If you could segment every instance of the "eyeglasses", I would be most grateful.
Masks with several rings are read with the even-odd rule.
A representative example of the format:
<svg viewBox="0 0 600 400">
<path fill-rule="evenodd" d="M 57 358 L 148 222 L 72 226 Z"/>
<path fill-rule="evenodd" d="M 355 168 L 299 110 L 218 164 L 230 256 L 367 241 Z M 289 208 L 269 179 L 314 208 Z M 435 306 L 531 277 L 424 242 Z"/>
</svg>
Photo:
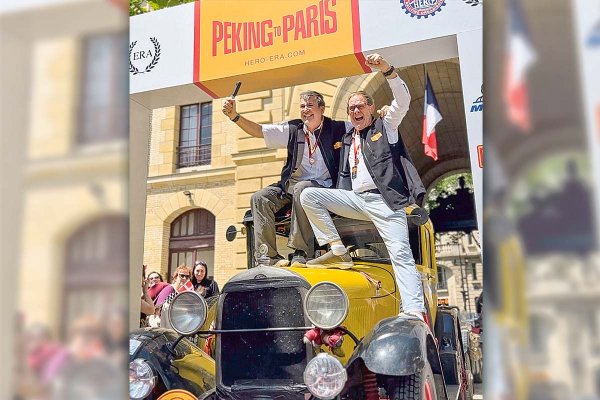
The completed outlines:
<svg viewBox="0 0 600 400">
<path fill-rule="evenodd" d="M 180 278 L 189 279 L 190 275 L 186 274 L 178 274 L 178 275 Z"/>
<path fill-rule="evenodd" d="M 357 104 L 348 106 L 348 112 L 350 113 L 354 112 L 357 108 L 361 111 L 368 105 L 364 103 L 359 103 Z"/>
<path fill-rule="evenodd" d="M 152 276 L 148 278 L 151 280 L 158 280 L 161 278 L 158 276 Z"/>
<path fill-rule="evenodd" d="M 314 104 L 307 103 L 305 104 L 301 104 L 300 107 L 301 110 L 308 109 L 312 109 L 316 107 L 318 105 Z"/>
</svg>

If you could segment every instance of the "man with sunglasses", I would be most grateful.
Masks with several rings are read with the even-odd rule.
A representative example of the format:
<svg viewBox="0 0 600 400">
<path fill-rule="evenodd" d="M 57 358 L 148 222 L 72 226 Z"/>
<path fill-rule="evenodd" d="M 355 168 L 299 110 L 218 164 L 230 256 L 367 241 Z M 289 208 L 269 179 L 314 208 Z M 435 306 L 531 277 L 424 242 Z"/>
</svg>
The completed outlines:
<svg viewBox="0 0 600 400">
<path fill-rule="evenodd" d="M 425 309 L 420 275 L 417 270 L 409 244 L 408 225 L 404 207 L 413 202 L 422 202 L 425 191 L 398 133 L 398 128 L 410 107 L 410 94 L 406 85 L 387 61 L 377 53 L 366 56 L 366 64 L 372 68 L 381 71 L 386 78 L 394 97 L 385 117 L 374 118 L 375 106 L 372 96 L 363 91 L 351 93 L 348 100 L 347 111 L 353 128 L 344 135 L 336 189 L 323 190 L 318 188 L 307 188 L 300 196 L 301 202 L 320 245 L 330 244 L 331 251 L 309 262 L 306 266 L 349 268 L 353 266 L 352 258 L 340 238 L 329 212 L 353 219 L 372 221 L 383 240 L 389 253 L 401 297 L 404 313 L 422 320 Z"/>
<path fill-rule="evenodd" d="M 338 175 L 339 153 L 341 138 L 349 126 L 348 122 L 332 120 L 324 116 L 325 104 L 322 94 L 314 91 L 307 91 L 300 94 L 300 114 L 301 118 L 276 124 L 258 124 L 240 115 L 236 110 L 236 101 L 230 97 L 225 100 L 222 111 L 231 121 L 251 136 L 265 139 L 265 143 L 268 148 L 287 148 L 287 158 L 279 181 L 254 193 L 251 199 L 251 206 L 254 222 L 255 256 L 259 257 L 258 250 L 261 244 L 266 244 L 268 249 L 269 265 L 283 265 L 286 261 L 278 254 L 275 229 L 275 214 L 291 203 L 290 228 L 288 247 L 294 249 L 291 264 L 305 264 L 307 257 L 314 255 L 314 239 L 313 232 L 299 201 L 299 195 L 305 188 L 312 187 L 328 188 L 335 187 Z"/>
</svg>

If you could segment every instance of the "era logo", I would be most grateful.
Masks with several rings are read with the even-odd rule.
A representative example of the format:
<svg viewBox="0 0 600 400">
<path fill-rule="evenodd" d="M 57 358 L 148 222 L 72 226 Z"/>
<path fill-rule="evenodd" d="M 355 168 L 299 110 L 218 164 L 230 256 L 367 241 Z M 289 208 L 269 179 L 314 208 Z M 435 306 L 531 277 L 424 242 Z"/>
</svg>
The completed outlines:
<svg viewBox="0 0 600 400">
<path fill-rule="evenodd" d="M 138 51 L 133 53 L 133 60 L 139 60 L 147 58 L 153 57 L 152 51 L 150 50 L 146 50 L 148 51 L 141 50 L 143 51 Z"/>
<path fill-rule="evenodd" d="M 149 38 L 149 39 L 152 46 L 140 49 L 136 49 L 137 41 L 133 41 L 129 46 L 129 72 L 133 74 L 133 75 L 142 74 L 149 72 L 155 67 L 160 59 L 161 53 L 161 47 L 159 41 L 154 37 Z M 145 60 L 141 62 L 140 60 Z"/>
</svg>

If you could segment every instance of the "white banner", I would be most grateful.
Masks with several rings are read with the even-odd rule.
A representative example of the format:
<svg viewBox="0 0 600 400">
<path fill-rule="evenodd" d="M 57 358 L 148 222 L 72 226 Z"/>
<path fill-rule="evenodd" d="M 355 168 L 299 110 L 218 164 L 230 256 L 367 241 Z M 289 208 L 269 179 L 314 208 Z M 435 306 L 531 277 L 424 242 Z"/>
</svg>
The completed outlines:
<svg viewBox="0 0 600 400">
<path fill-rule="evenodd" d="M 401 0 L 359 0 L 360 25 L 362 50 L 367 53 L 378 49 L 434 39 L 441 39 L 458 33 L 482 28 L 482 2 L 477 3 L 460 0 L 435 0 L 423 1 Z M 437 55 L 437 60 L 447 58 Z"/>
<path fill-rule="evenodd" d="M 483 78 L 482 29 L 466 32 L 462 32 L 457 35 L 458 48 L 466 122 L 471 169 L 472 173 L 478 226 L 482 242 L 483 240 L 482 218 L 483 208 L 483 104 Z"/>
<path fill-rule="evenodd" d="M 188 84 L 193 84 L 194 46 L 194 3 L 189 3 L 184 5 L 151 12 L 130 18 L 129 68 L 130 90 L 131 94 Z"/>
<path fill-rule="evenodd" d="M 600 227 L 600 211 L 598 206 L 600 197 L 597 193 L 600 189 L 600 76 L 598 72 L 600 64 L 600 8 L 597 1 L 595 7 L 591 7 L 588 1 L 576 0 L 571 8 L 574 13 L 574 25 L 576 29 L 578 49 L 579 72 L 583 105 L 584 110 L 589 152 L 592 164 L 593 192 L 596 233 Z M 600 235 L 596 235 L 600 240 Z"/>
</svg>

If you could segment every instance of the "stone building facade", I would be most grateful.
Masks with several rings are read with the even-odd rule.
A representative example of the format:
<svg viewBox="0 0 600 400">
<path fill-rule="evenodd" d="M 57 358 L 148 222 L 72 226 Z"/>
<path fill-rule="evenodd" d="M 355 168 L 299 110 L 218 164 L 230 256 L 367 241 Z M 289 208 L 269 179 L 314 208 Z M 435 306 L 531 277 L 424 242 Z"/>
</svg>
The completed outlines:
<svg viewBox="0 0 600 400">
<path fill-rule="evenodd" d="M 165 277 L 171 275 L 178 264 L 185 263 L 190 266 L 198 258 L 204 259 L 209 266 L 209 273 L 221 285 L 238 272 L 247 268 L 246 237 L 241 235 L 231 243 L 226 241 L 225 232 L 229 225 L 240 227 L 245 213 L 249 208 L 251 195 L 258 190 L 278 181 L 286 156 L 286 149 L 265 149 L 264 139 L 251 137 L 226 118 L 221 111 L 222 98 L 197 107 L 198 110 L 210 109 L 210 141 L 210 155 L 201 149 L 202 155 L 189 165 L 181 137 L 189 127 L 184 122 L 187 105 L 162 108 L 152 110 L 147 188 L 144 252 L 144 264 L 148 266 L 148 271 L 159 271 Z M 386 104 L 391 100 L 391 92 L 382 74 L 369 74 L 241 95 L 236 98 L 238 112 L 256 123 L 274 123 L 299 117 L 299 94 L 306 90 L 316 90 L 324 95 L 326 106 L 325 115 L 336 119 L 345 120 L 347 94 L 357 90 L 366 90 L 375 94 L 376 104 Z M 192 241 L 186 255 L 182 258 L 173 257 L 174 242 L 173 231 L 177 219 L 194 210 L 203 210 L 215 218 L 211 237 L 199 249 Z M 201 127 L 196 125 L 196 134 L 202 136 Z M 196 144 L 205 139 L 199 138 Z"/>
<path fill-rule="evenodd" d="M 476 313 L 475 302 L 477 297 L 481 295 L 483 288 L 483 266 L 481 256 L 481 246 L 478 231 L 473 231 L 470 235 L 462 232 L 453 232 L 436 234 L 436 253 L 438 272 L 438 301 L 445 304 L 458 306 L 462 311 Z"/>
</svg>

